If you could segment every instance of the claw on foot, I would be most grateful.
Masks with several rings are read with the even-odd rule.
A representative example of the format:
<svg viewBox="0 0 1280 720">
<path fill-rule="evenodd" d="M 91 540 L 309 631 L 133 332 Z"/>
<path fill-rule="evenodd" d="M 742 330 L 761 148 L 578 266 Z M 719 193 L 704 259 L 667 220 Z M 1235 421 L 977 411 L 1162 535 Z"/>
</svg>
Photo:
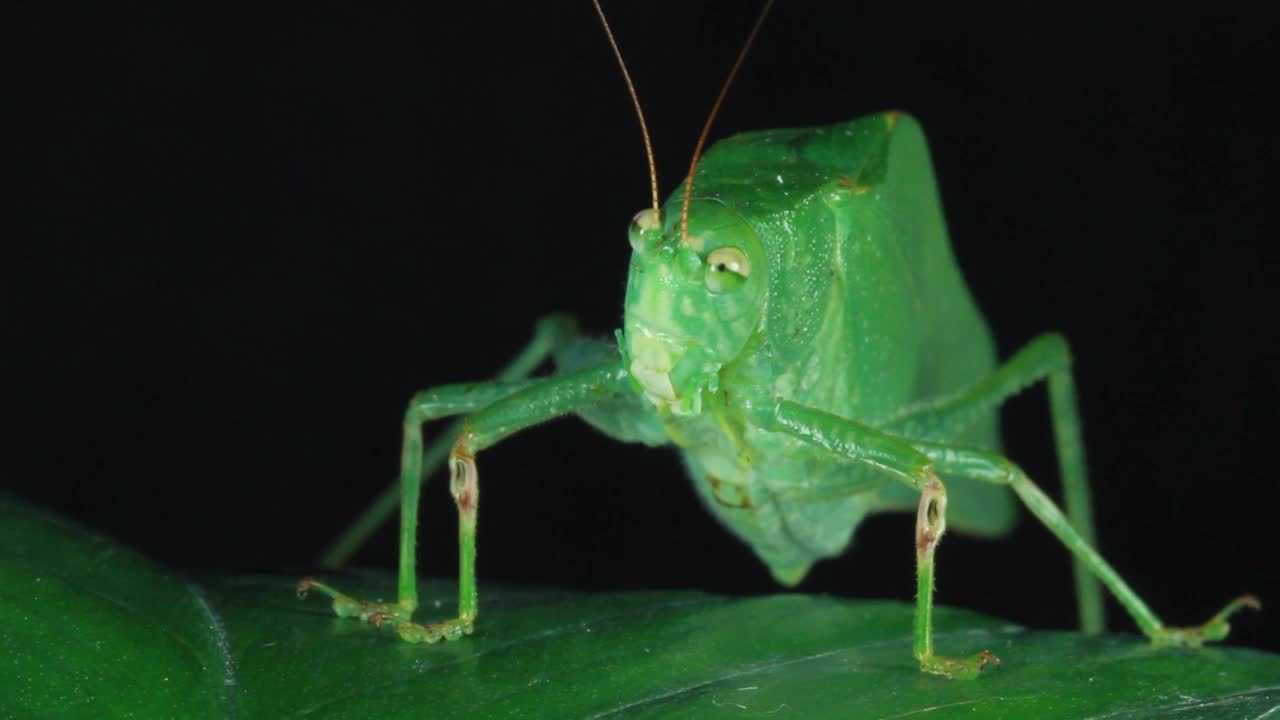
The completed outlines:
<svg viewBox="0 0 1280 720">
<path fill-rule="evenodd" d="M 306 577 L 299 581 L 297 588 L 298 597 L 303 600 L 310 591 L 314 590 L 322 593 L 332 599 L 332 608 L 336 615 L 343 618 L 357 618 L 362 621 L 371 622 L 374 615 L 383 615 L 388 617 L 407 621 L 412 611 L 398 603 L 366 602 L 344 595 L 335 589 L 310 577 Z"/>
<path fill-rule="evenodd" d="M 983 651 L 972 656 L 965 658 L 956 658 L 933 656 L 922 659 L 920 663 L 922 671 L 953 679 L 963 679 L 967 680 L 976 679 L 989 664 L 998 669 L 1002 664 L 1000 659 L 994 654 L 989 651 Z"/>
<path fill-rule="evenodd" d="M 412 608 L 397 603 L 371 602 L 360 601 L 345 595 L 311 577 L 306 577 L 299 581 L 295 592 L 301 600 L 312 590 L 318 591 L 331 598 L 333 611 L 341 618 L 356 618 L 377 627 L 385 627 L 395 631 L 403 640 L 414 643 L 433 643 L 443 640 L 453 640 L 472 633 L 474 628 L 474 615 L 455 618 L 437 623 L 420 624 L 411 622 Z"/>
<path fill-rule="evenodd" d="M 316 583 L 314 579 L 310 577 L 306 577 L 299 581 L 296 587 L 296 596 L 301 600 L 306 598 L 310 590 L 315 589 Z"/>
<path fill-rule="evenodd" d="M 1150 637 L 1152 643 L 1159 647 L 1174 646 L 1200 647 L 1203 643 L 1220 641 L 1226 638 L 1230 630 L 1229 618 L 1240 609 L 1261 610 L 1261 601 L 1253 594 L 1246 594 L 1232 601 L 1203 625 L 1188 627 L 1167 627 L 1156 630 Z"/>
</svg>

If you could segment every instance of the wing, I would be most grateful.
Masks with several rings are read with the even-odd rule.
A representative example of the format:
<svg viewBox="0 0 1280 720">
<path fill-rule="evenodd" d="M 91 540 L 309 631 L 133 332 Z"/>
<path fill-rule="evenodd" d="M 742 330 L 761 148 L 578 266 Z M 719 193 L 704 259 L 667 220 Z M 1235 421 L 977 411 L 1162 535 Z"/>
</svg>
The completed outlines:
<svg viewBox="0 0 1280 720">
<path fill-rule="evenodd" d="M 850 418 L 874 423 L 908 404 L 953 393 L 990 373 L 996 364 L 991 334 L 964 281 L 951 250 L 925 139 L 918 123 L 905 114 L 887 113 L 829 127 L 744 133 L 716 144 L 699 166 L 695 197 L 732 206 L 758 231 L 770 258 L 770 288 L 765 327 L 771 351 L 785 367 L 782 384 L 791 398 Z M 985 534 L 999 533 L 1013 524 L 1015 503 L 1006 487 L 952 479 L 949 515 L 954 528 Z M 998 449 L 998 419 L 993 411 L 954 441 L 979 447 Z M 894 483 L 881 491 L 876 509 L 914 508 L 915 493 Z"/>
<path fill-rule="evenodd" d="M 901 115 L 894 125 L 887 180 L 891 205 L 910 263 L 919 309 L 917 313 L 920 347 L 912 398 L 913 402 L 946 395 L 977 382 L 994 370 L 996 357 L 992 335 L 966 284 L 952 252 L 924 135 L 916 121 Z M 949 479 L 949 519 L 956 529 L 986 535 L 1000 534 L 1011 528 L 1016 518 L 1014 497 L 1007 487 L 963 479 Z M 998 414 L 993 411 L 953 441 L 999 451 Z M 881 491 L 882 507 L 902 506 L 904 488 L 892 484 Z M 911 510 L 916 505 L 914 494 L 906 492 Z"/>
</svg>

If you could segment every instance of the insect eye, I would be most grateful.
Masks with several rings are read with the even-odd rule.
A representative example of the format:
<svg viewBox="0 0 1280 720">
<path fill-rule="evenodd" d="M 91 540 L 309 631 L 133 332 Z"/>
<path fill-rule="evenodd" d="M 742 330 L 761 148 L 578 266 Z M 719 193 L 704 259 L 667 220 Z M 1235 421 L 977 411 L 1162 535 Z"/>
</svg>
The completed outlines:
<svg viewBox="0 0 1280 720">
<path fill-rule="evenodd" d="M 646 231 L 658 229 L 660 226 L 658 215 L 651 207 L 640 211 L 633 217 L 632 222 L 638 229 Z"/>
<path fill-rule="evenodd" d="M 712 251 L 706 258 L 707 270 L 705 277 L 708 288 L 713 292 L 723 292 L 735 289 L 743 284 L 750 273 L 750 262 L 746 256 L 741 250 L 731 247 L 721 247 Z"/>
<path fill-rule="evenodd" d="M 650 249 L 654 241 L 659 237 L 660 225 L 659 217 L 653 209 L 649 208 L 641 211 L 635 215 L 629 228 L 628 233 L 633 250 L 643 253 Z"/>
</svg>

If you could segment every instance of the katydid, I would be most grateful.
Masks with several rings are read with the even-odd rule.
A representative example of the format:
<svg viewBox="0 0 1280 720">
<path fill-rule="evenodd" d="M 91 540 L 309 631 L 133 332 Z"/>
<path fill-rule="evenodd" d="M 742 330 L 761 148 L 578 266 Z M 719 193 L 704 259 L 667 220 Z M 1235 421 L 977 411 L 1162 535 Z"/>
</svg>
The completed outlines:
<svg viewBox="0 0 1280 720">
<path fill-rule="evenodd" d="M 395 603 L 362 602 L 308 577 L 298 587 L 330 595 L 336 614 L 388 627 L 410 643 L 453 640 L 473 632 L 478 613 L 475 562 L 479 485 L 476 454 L 518 431 L 572 413 L 621 442 L 676 446 L 706 507 L 757 554 L 780 584 L 795 586 L 818 560 L 842 554 L 861 520 L 873 512 L 914 510 L 917 577 L 914 653 L 923 672 L 968 679 L 998 659 L 988 651 L 959 659 L 934 653 L 931 618 L 935 553 L 946 528 L 993 537 L 1011 529 L 1017 497 L 1073 554 L 1081 628 L 1098 633 L 1104 626 L 1101 584 L 1110 591 L 1154 644 L 1196 645 L 1226 637 L 1232 612 L 1259 604 L 1251 595 L 1238 598 L 1200 627 L 1167 627 L 1096 551 L 1068 343 L 1052 332 L 1034 339 L 1004 362 L 997 364 L 990 332 L 952 256 L 923 132 L 910 116 L 889 112 L 827 127 L 749 132 L 720 141 L 700 158 L 706 127 L 684 184 L 661 206 L 651 152 L 652 207 L 637 214 L 628 229 L 632 249 L 623 325 L 612 344 L 580 337 L 567 316 L 540 320 L 533 341 L 498 381 L 438 386 L 415 394 L 405 412 L 401 461 L 399 597 Z M 445 458 L 447 442 L 451 489 L 459 516 L 460 563 L 458 616 L 435 623 L 416 624 L 416 538 L 419 492 L 425 472 Z M 1000 451 L 997 408 L 1018 390 L 1045 381 L 1066 506 L 1065 513 Z M 453 438 L 425 449 L 421 426 L 429 420 L 466 415 Z M 528 371 L 552 357 L 559 374 L 528 380 Z"/>
</svg>

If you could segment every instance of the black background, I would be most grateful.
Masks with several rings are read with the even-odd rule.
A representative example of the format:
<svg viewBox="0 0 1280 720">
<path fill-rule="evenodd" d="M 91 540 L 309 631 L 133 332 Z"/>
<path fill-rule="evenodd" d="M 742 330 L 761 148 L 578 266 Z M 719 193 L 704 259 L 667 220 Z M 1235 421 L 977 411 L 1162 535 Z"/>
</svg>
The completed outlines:
<svg viewBox="0 0 1280 720">
<path fill-rule="evenodd" d="M 623 84 L 587 1 L 376 8 L 340 3 L 273 4 L 269 9 L 9 9 L 8 115 L 16 119 L 14 213 L 6 222 L 8 384 L 4 488 L 83 522 L 177 568 L 296 573 L 396 473 L 401 409 L 415 388 L 488 376 L 526 340 L 538 315 L 565 309 L 601 336 L 618 326 L 628 252 L 624 228 L 648 197 L 640 139 Z M 1245 590 L 1280 603 L 1274 536 L 1278 482 L 1273 460 L 1280 377 L 1273 304 L 1277 131 L 1262 102 L 1275 85 L 1272 21 L 1224 4 L 1201 8 L 1028 10 L 1019 4 L 831 3 L 780 1 L 712 133 L 830 123 L 893 107 L 913 112 L 928 132 L 958 259 L 1005 355 L 1044 329 L 1062 330 L 1073 343 L 1102 547 L 1123 575 L 1171 622 L 1198 622 Z M 517 436 L 482 455 L 481 581 L 591 589 L 682 587 L 749 593 L 779 592 L 760 563 L 700 508 L 673 452 L 619 445 L 565 420 Z M 679 181 L 701 122 L 756 12 L 754 2 L 609 2 L 608 8 L 652 125 L 664 195 Z M 1042 627 L 1070 627 L 1074 617 L 1067 554 L 1027 516 L 1013 535 L 999 543 L 949 536 L 939 553 L 939 600 Z M 914 587 L 911 519 L 886 515 L 866 522 L 846 556 L 818 565 L 801 590 L 910 600 Z M 1005 413 L 1008 453 L 1053 493 L 1057 488 L 1043 390 L 1015 398 Z M 454 513 L 439 477 L 428 486 L 420 565 L 430 575 L 455 574 Z M 1233 641 L 1280 651 L 1280 609 L 1240 621 Z M 388 527 L 357 558 L 361 565 L 393 567 L 396 532 Z M 1132 627 L 1113 606 L 1113 627 Z"/>
</svg>

